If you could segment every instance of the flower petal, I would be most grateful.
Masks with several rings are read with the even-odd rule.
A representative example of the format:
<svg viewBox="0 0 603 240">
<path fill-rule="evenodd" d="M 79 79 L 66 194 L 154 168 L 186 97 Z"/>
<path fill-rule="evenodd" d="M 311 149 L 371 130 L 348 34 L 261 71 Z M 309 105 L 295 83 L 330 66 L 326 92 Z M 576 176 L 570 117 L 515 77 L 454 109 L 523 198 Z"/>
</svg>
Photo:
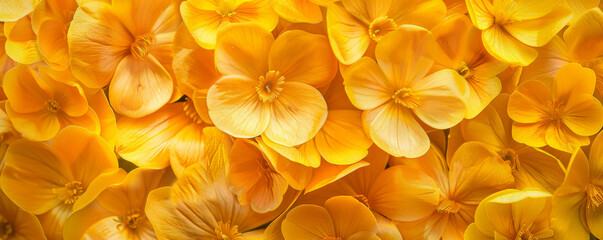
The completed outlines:
<svg viewBox="0 0 603 240">
<path fill-rule="evenodd" d="M 36 141 L 44 141 L 49 140 L 54 137 L 61 128 L 61 125 L 57 115 L 43 110 L 38 112 L 23 114 L 15 112 L 8 101 L 6 104 L 6 111 L 15 129 L 25 138 Z"/>
<path fill-rule="evenodd" d="M 523 123 L 534 123 L 542 120 L 546 118 L 550 109 L 547 108 L 553 100 L 549 89 L 542 83 L 538 81 L 527 81 L 520 85 L 509 97 L 508 110 L 509 117 L 516 122 Z"/>
<path fill-rule="evenodd" d="M 293 239 L 322 240 L 326 236 L 334 236 L 335 232 L 334 224 L 328 211 L 322 207 L 314 205 L 301 205 L 291 210 L 283 221 L 281 227 L 282 235 L 287 239 Z"/>
<path fill-rule="evenodd" d="M 573 132 L 579 135 L 586 136 L 594 135 L 600 130 L 603 125 L 603 108 L 600 101 L 591 95 L 589 94 L 576 94 L 571 97 L 567 103 L 564 113 L 562 117 L 562 122 Z"/>
<path fill-rule="evenodd" d="M 271 4 L 275 12 L 279 15 L 284 19 L 291 22 L 318 23 L 323 20 L 321 11 L 320 7 L 311 1 L 303 0 L 272 0 Z"/>
<path fill-rule="evenodd" d="M 392 80 L 388 80 L 374 60 L 370 58 L 364 57 L 354 63 L 344 75 L 344 84 L 347 95 L 352 103 L 358 108 L 362 110 L 369 110 L 379 106 L 391 99 L 395 90 L 395 86 Z"/>
<path fill-rule="evenodd" d="M 271 105 L 271 110 L 270 123 L 266 129 L 265 134 L 271 140 L 279 144 L 284 145 L 289 147 L 298 145 L 308 141 L 314 137 L 327 119 L 327 106 L 324 99 L 318 90 L 304 83 L 294 82 L 284 82 L 282 91 Z"/>
<path fill-rule="evenodd" d="M 490 54 L 501 61 L 522 66 L 527 66 L 535 60 L 538 54 L 536 50 L 531 47 L 524 44 L 513 37 L 509 33 L 499 26 L 497 25 L 482 31 L 482 40 L 485 48 Z"/>
<path fill-rule="evenodd" d="M 317 134 L 315 138 L 316 146 L 322 157 L 328 162 L 333 164 L 344 165 L 352 164 L 358 162 L 368 154 L 368 149 L 373 142 L 366 136 L 362 128 L 361 115 L 361 111 L 349 110 L 333 110 L 328 113 L 326 122 Z"/>
<path fill-rule="evenodd" d="M 215 48 L 218 29 L 222 22 L 222 17 L 214 10 L 204 10 L 196 8 L 190 1 L 183 1 L 180 7 L 180 12 L 181 12 L 183 21 L 194 38 L 198 45 L 206 49 L 211 49 Z"/>
<path fill-rule="evenodd" d="M 472 21 L 474 26 L 475 26 L 480 30 L 484 30 L 490 27 L 494 24 L 494 16 L 490 13 L 493 9 L 492 2 L 485 0 L 467 0 L 466 5 L 469 15 Z"/>
<path fill-rule="evenodd" d="M 572 16 L 571 10 L 562 5 L 558 5 L 553 11 L 544 16 L 534 19 L 528 19 L 508 24 L 503 27 L 507 32 L 518 40 L 527 45 L 535 47 L 540 47 L 545 45 L 568 23 Z M 548 1 L 542 1 L 538 3 L 543 3 Z"/>
<path fill-rule="evenodd" d="M 377 223 L 376 225 L 376 220 L 372 212 L 363 204 L 350 196 L 337 196 L 329 199 L 324 203 L 325 208 L 331 216 L 335 229 L 336 236 L 341 236 L 346 238 L 357 232 L 367 231 L 372 232 L 376 231 Z"/>
<path fill-rule="evenodd" d="M 0 1 L 0 21 L 5 22 L 15 21 L 25 16 L 33 11 L 37 5 L 42 0 L 22 0 L 16 1 L 8 0 Z"/>
<path fill-rule="evenodd" d="M 356 18 L 344 8 L 336 4 L 330 4 L 326 13 L 328 35 L 331 46 L 335 55 L 340 62 L 347 65 L 352 64 L 362 57 L 367 50 L 371 41 L 367 31 L 368 31 L 368 26 L 364 23 Z"/>
<path fill-rule="evenodd" d="M 603 45 L 600 40 L 603 36 L 603 13 L 600 9 L 594 8 L 589 10 L 588 10 L 577 19 L 564 33 L 564 38 L 573 57 L 577 59 L 593 59 L 600 56 L 603 52 Z"/>
<path fill-rule="evenodd" d="M 393 19 L 398 26 L 405 25 L 414 25 L 429 29 L 430 29 L 443 20 L 446 14 L 446 6 L 443 1 L 435 0 L 426 0 L 428 1 L 420 0 L 393 0 L 391 3 L 387 16 Z M 378 0 L 377 2 L 382 2 Z"/>
<path fill-rule="evenodd" d="M 17 65 L 17 66 L 8 71 L 5 76 L 3 82 L 3 89 L 6 96 L 10 102 L 10 105 L 16 109 L 20 113 L 34 113 L 46 108 L 46 102 L 50 99 L 48 90 L 41 87 L 41 79 L 26 65 Z"/>
</svg>

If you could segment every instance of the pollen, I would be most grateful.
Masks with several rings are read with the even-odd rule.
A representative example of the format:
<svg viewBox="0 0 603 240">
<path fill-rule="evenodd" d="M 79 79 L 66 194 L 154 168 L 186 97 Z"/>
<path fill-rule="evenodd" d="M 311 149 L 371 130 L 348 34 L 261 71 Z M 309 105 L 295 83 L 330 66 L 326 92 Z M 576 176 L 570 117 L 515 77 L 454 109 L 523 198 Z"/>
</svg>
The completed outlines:
<svg viewBox="0 0 603 240">
<path fill-rule="evenodd" d="M 456 213 L 460 210 L 461 206 L 458 202 L 449 199 L 448 199 L 441 200 L 436 209 L 438 212 L 447 213 Z"/>
<path fill-rule="evenodd" d="M 412 109 L 418 106 L 421 102 L 421 98 L 414 93 L 410 88 L 402 88 L 398 90 L 392 95 L 393 100 L 394 99 L 395 103 L 402 105 L 405 107 Z"/>
<path fill-rule="evenodd" d="M 218 226 L 214 229 L 215 235 L 215 236 L 214 240 L 244 240 L 242 234 L 238 232 L 238 226 L 236 225 L 232 225 L 228 222 L 224 223 L 226 222 L 218 221 Z"/>
<path fill-rule="evenodd" d="M 191 100 L 187 98 L 183 105 L 183 110 L 186 116 L 190 118 L 194 123 L 199 124 L 203 124 L 203 120 L 202 119 L 197 112 Z"/>
<path fill-rule="evenodd" d="M 520 164 L 518 155 L 513 149 L 507 148 L 508 149 L 504 149 L 498 152 L 499 157 L 504 161 L 509 164 L 512 170 L 516 170 L 518 169 Z"/>
<path fill-rule="evenodd" d="M 370 206 L 368 198 L 365 195 L 361 194 L 357 194 L 353 195 L 354 198 L 363 204 L 368 208 L 370 209 Z"/>
<path fill-rule="evenodd" d="M 137 60 L 141 60 L 145 58 L 148 54 L 151 48 L 151 47 L 155 40 L 154 36 L 150 34 L 143 34 L 145 35 L 137 36 L 135 39 L 134 43 L 132 43 L 130 49 L 131 53 Z"/>
<path fill-rule="evenodd" d="M 586 192 L 588 197 L 588 201 L 587 208 L 590 211 L 594 211 L 595 209 L 603 204 L 603 191 L 602 187 L 593 184 L 589 184 L 586 188 Z"/>
<path fill-rule="evenodd" d="M 532 234 L 531 233 L 528 228 L 525 224 L 522 224 L 522 225 L 516 235 L 515 240 L 537 240 L 539 239 Z"/>
<path fill-rule="evenodd" d="M 474 76 L 474 73 L 472 69 L 470 69 L 466 63 L 462 62 L 460 67 L 456 68 L 456 70 L 463 78 L 468 79 Z"/>
<path fill-rule="evenodd" d="M 51 99 L 46 102 L 46 106 L 47 110 L 53 113 L 55 113 L 59 112 L 60 108 L 60 106 L 59 102 L 53 99 Z"/>
<path fill-rule="evenodd" d="M 65 186 L 64 192 L 61 193 L 63 194 L 60 194 L 59 198 L 63 200 L 65 204 L 74 204 L 84 192 L 84 190 L 81 184 L 81 182 L 77 181 L 72 181 L 68 183 Z"/>
<path fill-rule="evenodd" d="M 13 229 L 11 224 L 4 216 L 0 215 L 0 239 L 9 239 L 13 233 Z"/>
<path fill-rule="evenodd" d="M 260 98 L 263 102 L 271 102 L 276 99 L 282 90 L 282 86 L 285 80 L 285 77 L 281 75 L 279 71 L 271 70 L 266 75 L 259 78 L 259 83 L 256 87 L 256 90 Z"/>
<path fill-rule="evenodd" d="M 122 231 L 127 228 L 130 229 L 136 229 L 140 221 L 145 216 L 141 215 L 140 210 L 136 208 L 137 209 L 132 209 L 126 212 L 126 214 L 122 217 L 113 220 L 115 220 L 119 224 L 116 226 L 117 230 Z"/>
<path fill-rule="evenodd" d="M 372 21 L 369 25 L 369 30 L 368 28 L 369 35 L 372 39 L 378 42 L 379 41 L 386 35 L 391 32 L 396 30 L 398 26 L 397 25 L 394 21 L 393 19 L 389 18 L 386 16 L 381 16 Z"/>
</svg>

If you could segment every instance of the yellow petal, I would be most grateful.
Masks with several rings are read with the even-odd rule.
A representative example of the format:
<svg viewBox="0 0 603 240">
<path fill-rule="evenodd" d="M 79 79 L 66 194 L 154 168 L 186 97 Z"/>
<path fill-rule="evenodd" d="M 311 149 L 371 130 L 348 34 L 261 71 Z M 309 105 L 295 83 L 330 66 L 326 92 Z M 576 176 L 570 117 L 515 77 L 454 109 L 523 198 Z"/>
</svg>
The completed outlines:
<svg viewBox="0 0 603 240">
<path fill-rule="evenodd" d="M 495 239 L 491 236 L 486 235 L 480 231 L 477 227 L 475 223 L 473 223 L 469 225 L 465 231 L 464 239 L 471 240 L 482 240 L 489 239 L 487 240 L 493 239 L 491 240 Z"/>
<path fill-rule="evenodd" d="M 348 237 L 355 233 L 365 231 L 374 232 L 377 226 L 375 217 L 369 209 L 363 204 L 350 196 L 337 196 L 332 198 L 331 198 L 325 202 L 325 208 L 331 216 L 337 236 Z"/>
<path fill-rule="evenodd" d="M 304 189 L 312 179 L 313 175 L 313 171 L 311 167 L 308 167 L 304 165 L 293 161 L 281 155 L 266 144 L 262 138 L 255 138 L 262 151 L 266 156 L 274 168 L 279 174 L 285 178 L 290 186 L 295 189 L 300 190 Z"/>
<path fill-rule="evenodd" d="M 139 61 L 131 55 L 123 59 L 116 68 L 114 77 L 109 87 L 109 99 L 114 110 L 118 113 L 131 117 L 140 117 L 148 115 L 156 111 L 168 102 L 173 92 L 173 84 L 171 76 L 155 58 L 151 56 L 146 57 L 144 61 Z"/>
<path fill-rule="evenodd" d="M 312 34 L 299 30 L 290 30 L 280 35 L 274 42 L 270 50 L 269 61 L 269 69 L 278 71 L 284 76 L 286 81 L 292 81 L 305 83 L 317 88 L 324 86 L 332 80 L 337 72 L 337 61 L 332 52 L 329 45 L 328 40 L 325 36 Z"/>
<path fill-rule="evenodd" d="M 270 0 L 259 0 L 257 1 L 247 1 L 243 2 L 235 9 L 236 13 L 230 20 L 231 22 L 236 23 L 250 21 L 258 24 L 270 31 L 274 30 L 277 25 L 279 21 L 279 16 L 273 10 L 275 5 L 271 4 Z"/>
<path fill-rule="evenodd" d="M 429 148 L 429 139 L 425 131 L 414 118 L 413 113 L 406 108 L 392 101 L 372 110 L 364 112 L 362 117 L 364 126 L 369 129 L 370 135 L 376 145 L 390 154 L 398 157 L 403 156 L 412 158 L 422 156 Z"/>
<path fill-rule="evenodd" d="M 209 90 L 207 99 L 207 103 L 209 110 L 209 115 L 213 123 L 221 130 L 235 137 L 245 138 L 249 138 L 257 136 L 263 133 L 269 125 L 271 120 L 269 104 L 265 103 L 261 101 L 255 88 L 258 82 L 245 77 L 235 76 L 227 76 L 217 81 Z"/>
<path fill-rule="evenodd" d="M 319 168 L 313 169 L 312 177 L 305 189 L 305 193 L 309 193 L 316 190 L 321 188 L 342 178 L 352 173 L 361 168 L 368 166 L 370 164 L 366 161 L 362 160 L 353 164 L 347 165 L 337 165 L 322 161 Z"/>
<path fill-rule="evenodd" d="M 294 239 L 322 240 L 324 236 L 335 236 L 335 230 L 333 221 L 332 221 L 330 213 L 324 208 L 316 205 L 301 205 L 291 210 L 283 221 L 281 227 L 283 235 L 285 239 Z"/>
<path fill-rule="evenodd" d="M 393 91 L 403 87 L 407 87 L 412 83 L 425 77 L 433 64 L 433 59 L 436 47 L 435 39 L 429 31 L 420 27 L 409 25 L 405 25 L 387 35 L 380 41 L 375 50 L 375 56 L 380 67 L 388 80 L 392 82 L 395 88 L 387 90 Z"/>
<path fill-rule="evenodd" d="M 222 22 L 222 16 L 218 14 L 215 10 L 204 10 L 196 8 L 190 1 L 183 1 L 180 7 L 180 11 L 184 22 L 187 28 L 191 33 L 197 43 L 202 47 L 206 49 L 211 49 L 215 48 L 218 29 Z"/>
<path fill-rule="evenodd" d="M 92 1 L 78 8 L 71 23 L 67 37 L 69 46 L 69 52 L 71 56 L 71 70 L 76 77 L 86 86 L 92 88 L 102 88 L 110 82 L 118 65 L 123 58 L 130 53 L 130 45 L 134 41 L 129 31 L 114 13 L 109 4 L 98 1 Z"/>
<path fill-rule="evenodd" d="M 595 8 L 586 11 L 566 30 L 563 36 L 573 57 L 577 59 L 592 59 L 600 56 L 603 52 L 603 45 L 600 40 L 603 35 L 603 29 L 602 25 L 603 21 L 603 12 L 599 9 Z"/>
<path fill-rule="evenodd" d="M 524 44 L 513 37 L 506 31 L 497 25 L 483 31 L 482 32 L 482 40 L 485 48 L 490 54 L 501 61 L 522 66 L 527 66 L 535 60 L 538 54 L 536 50 Z"/>
<path fill-rule="evenodd" d="M 522 123 L 514 122 L 512 126 L 512 135 L 514 140 L 520 143 L 523 143 L 529 146 L 536 147 L 543 147 L 547 145 L 546 136 L 548 125 L 546 122 L 526 123 Z"/>
<path fill-rule="evenodd" d="M 313 138 L 317 133 L 325 122 L 327 115 L 327 106 L 324 99 L 318 90 L 304 83 L 294 82 L 284 82 L 283 89 L 271 105 L 270 123 L 266 129 L 265 134 L 271 140 L 279 144 L 290 147 L 304 143 Z"/>
<path fill-rule="evenodd" d="M 83 116 L 75 117 L 71 117 L 65 114 L 59 114 L 58 117 L 59 122 L 62 128 L 72 125 L 83 127 L 96 134 L 100 134 L 100 123 L 98 117 L 95 112 L 90 106 Z"/>
<path fill-rule="evenodd" d="M 391 5 L 387 16 L 393 19 L 398 26 L 405 25 L 405 24 L 414 25 L 430 29 L 443 20 L 446 14 L 446 5 L 441 1 L 432 0 L 424 1 L 409 0 L 401 1 L 397 1 L 391 1 Z M 380 0 L 375 2 L 381 2 Z"/>
<path fill-rule="evenodd" d="M 520 21 L 518 22 L 505 25 L 504 28 L 507 32 L 518 40 L 527 45 L 535 47 L 540 47 L 545 45 L 568 23 L 571 18 L 572 14 L 571 10 L 561 5 L 560 5 L 545 16 L 534 19 Z"/>
<path fill-rule="evenodd" d="M 288 147 L 274 142 L 267 137 L 263 136 L 262 141 L 268 146 L 272 149 L 277 152 L 284 157 L 292 161 L 303 165 L 309 167 L 317 168 L 321 163 L 321 156 L 317 150 L 315 142 L 311 140 L 298 146 Z"/>
<path fill-rule="evenodd" d="M 603 208 L 599 207 L 593 210 L 593 212 L 587 214 L 586 217 L 589 229 L 592 234 L 593 235 L 598 238 L 602 238 L 603 236 Z"/>
<path fill-rule="evenodd" d="M 24 114 L 15 112 L 8 101 L 6 104 L 6 111 L 15 129 L 25 138 L 37 141 L 45 141 L 54 137 L 61 128 L 61 124 L 57 116 L 50 112 L 43 110 L 36 112 Z"/>
<path fill-rule="evenodd" d="M 114 138 L 117 132 L 116 119 L 115 114 L 109 104 L 107 97 L 102 90 L 95 93 L 86 96 L 89 104 L 96 114 L 98 118 L 100 124 L 101 130 L 100 134 L 109 144 L 114 145 Z"/>
<path fill-rule="evenodd" d="M 8 224 L 10 224 L 13 236 L 21 236 L 25 239 L 45 239 L 44 233 L 39 221 L 36 216 L 28 212 L 24 211 L 20 209 L 2 192 L 0 192 L 0 210 L 2 214 L 7 221 Z"/>
<path fill-rule="evenodd" d="M 37 112 L 46 108 L 46 103 L 50 98 L 48 89 L 41 88 L 41 79 L 30 68 L 25 65 L 18 65 L 7 72 L 3 81 L 3 86 L 4 92 L 9 101 L 11 106 L 15 108 L 20 113 L 32 113 Z"/>
<path fill-rule="evenodd" d="M 459 123 L 466 116 L 466 107 L 464 101 L 466 99 L 467 87 L 465 80 L 457 73 L 449 69 L 445 69 L 432 74 L 418 81 L 413 83 L 412 90 L 419 100 L 418 106 L 412 109 L 419 119 L 430 126 L 439 129 L 444 129 L 449 128 Z"/>
<path fill-rule="evenodd" d="M 41 214 L 46 212 L 63 201 L 52 188 L 63 188 L 66 182 L 70 181 L 72 177 L 67 165 L 57 151 L 42 143 L 32 142 L 25 140 L 18 140 L 10 145 L 6 153 L 5 164 L 0 180 L 3 190 L 11 200 L 21 208 L 34 214 Z"/>
<path fill-rule="evenodd" d="M 509 117 L 515 121 L 521 123 L 534 123 L 543 120 L 551 109 L 547 108 L 552 102 L 552 97 L 549 89 L 545 85 L 538 81 L 529 81 L 522 84 L 511 94 L 509 98 L 508 111 Z"/>
<path fill-rule="evenodd" d="M 392 98 L 392 91 L 395 87 L 393 80 L 389 80 L 383 73 L 375 61 L 367 57 L 366 57 L 359 60 L 351 66 L 344 76 L 344 84 L 347 95 L 352 103 L 358 108 L 362 110 L 369 110 L 378 107 Z"/>
<path fill-rule="evenodd" d="M 599 133 L 595 139 L 592 143 L 591 148 L 589 153 L 590 173 L 592 179 L 602 179 L 603 173 L 603 163 L 600 161 L 595 160 L 597 159 L 601 159 L 602 156 L 603 158 L 603 134 Z M 600 180 L 596 180 L 594 181 L 598 181 Z"/>
<path fill-rule="evenodd" d="M 603 125 L 603 108 L 599 100 L 589 94 L 576 94 L 571 97 L 567 103 L 565 111 L 562 118 L 562 122 L 573 132 L 579 135 L 586 136 L 594 135 L 600 130 Z"/>
<path fill-rule="evenodd" d="M 550 192 L 554 192 L 563 181 L 565 174 L 564 170 L 560 165 L 555 157 L 539 149 L 525 146 L 527 147 L 516 149 L 517 154 L 521 165 L 514 174 L 516 182 L 516 188 L 520 189 L 531 188 L 537 188 L 544 189 Z"/>
<path fill-rule="evenodd" d="M 315 138 L 316 146 L 322 157 L 328 162 L 334 164 L 343 165 L 352 164 L 364 158 L 368 153 L 368 149 L 373 142 L 363 132 L 361 118 L 361 112 L 353 110 L 333 110 L 328 113 L 327 119 L 321 130 L 317 134 Z"/>
<path fill-rule="evenodd" d="M 594 92 L 596 83 L 595 83 L 594 79 L 596 79 L 595 72 L 588 68 L 584 68 L 580 65 L 576 63 L 570 63 L 565 65 L 559 70 L 555 76 L 554 81 L 552 87 L 552 91 L 553 97 L 561 101 L 569 101 L 570 95 L 575 94 L 581 94 L 592 95 Z M 570 79 L 580 79 L 580 83 L 576 83 L 576 81 L 567 81 Z"/>
<path fill-rule="evenodd" d="M 515 12 L 513 12 L 512 17 L 522 20 L 540 18 L 545 16 L 550 13 L 556 9 L 560 7 L 561 0 L 545 0 L 541 1 L 521 0 L 517 0 L 515 4 Z"/>
<path fill-rule="evenodd" d="M 589 144 L 591 142 L 587 136 L 580 136 L 575 133 L 564 124 L 559 124 L 558 126 L 550 123 L 546 131 L 546 141 L 548 145 L 556 149 L 567 152 L 573 152 L 575 149 Z"/>
<path fill-rule="evenodd" d="M 571 62 L 569 53 L 566 44 L 559 36 L 555 36 L 548 44 L 538 49 L 538 58 L 528 66 L 527 66 L 522 69 L 521 78 L 527 80 L 540 80 L 552 82 L 559 69 L 568 63 Z"/>
<path fill-rule="evenodd" d="M 270 2 L 275 12 L 279 15 L 284 19 L 291 22 L 318 23 L 322 21 L 322 15 L 320 7 L 314 3 L 310 0 L 272 0 Z"/>
<path fill-rule="evenodd" d="M 241 75 L 255 80 L 256 79 L 268 72 L 268 59 L 270 47 L 275 40 L 269 31 L 254 23 L 242 23 L 240 24 L 229 24 L 220 29 L 218 33 L 218 41 L 216 45 L 215 56 L 215 63 L 218 70 L 224 75 Z"/>
<path fill-rule="evenodd" d="M 32 27 L 31 18 L 29 14 L 28 16 L 23 17 L 15 22 L 8 22 L 4 24 L 4 31 L 6 38 L 5 49 L 6 55 L 10 57 L 15 61 L 22 64 L 32 64 L 43 60 L 40 54 L 36 39 L 37 37 Z"/>
<path fill-rule="evenodd" d="M 198 162 L 203 162 L 205 155 L 204 151 L 205 149 L 205 137 L 203 133 L 204 128 L 200 125 L 191 123 L 183 127 L 171 140 L 167 147 L 169 150 L 169 161 L 175 174 L 179 176 L 183 169 Z"/>
<path fill-rule="evenodd" d="M 335 55 L 340 62 L 347 65 L 352 64 L 362 57 L 367 50 L 371 41 L 371 40 L 368 34 L 368 26 L 356 18 L 342 7 L 336 4 L 330 4 L 326 13 L 328 35 L 331 46 Z"/>
<path fill-rule="evenodd" d="M 66 32 L 63 31 L 67 26 L 62 22 L 50 20 L 43 22 L 38 32 L 38 46 L 40 53 L 44 56 L 44 60 L 46 60 L 47 64 L 58 70 L 66 70 L 69 66 L 69 59 L 68 48 L 66 38 Z"/>
<path fill-rule="evenodd" d="M 501 117 L 493 106 L 488 106 L 481 113 L 474 118 L 460 123 L 460 125 L 463 137 L 466 141 L 479 141 L 502 148 L 506 146 L 512 138 L 508 133 L 511 126 L 503 122 Z M 506 114 L 506 101 L 505 103 L 504 113 Z"/>
<path fill-rule="evenodd" d="M 494 23 L 494 17 L 491 13 L 494 7 L 492 2 L 484 0 L 466 0 L 466 6 L 468 10 L 469 15 L 474 25 L 480 30 L 484 30 L 490 28 Z"/>
<path fill-rule="evenodd" d="M 6 0 L 2 0 L 0 3 L 0 21 L 5 22 L 15 21 L 24 16 L 28 14 L 34 10 L 36 6 L 41 0 L 22 0 L 16 1 Z"/>
</svg>

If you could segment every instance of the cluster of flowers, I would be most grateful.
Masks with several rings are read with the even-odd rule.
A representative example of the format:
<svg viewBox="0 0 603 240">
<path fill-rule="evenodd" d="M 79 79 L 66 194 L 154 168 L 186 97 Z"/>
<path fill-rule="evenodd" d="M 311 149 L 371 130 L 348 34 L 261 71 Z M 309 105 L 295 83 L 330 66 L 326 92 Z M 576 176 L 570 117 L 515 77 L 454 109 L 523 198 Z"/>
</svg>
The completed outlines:
<svg viewBox="0 0 603 240">
<path fill-rule="evenodd" d="M 0 111 L 0 239 L 129 239 L 288 240 L 541 239 L 584 240 L 603 237 L 603 132 L 603 13 L 598 0 L 0 0 L 0 77 L 2 84 Z"/>
</svg>

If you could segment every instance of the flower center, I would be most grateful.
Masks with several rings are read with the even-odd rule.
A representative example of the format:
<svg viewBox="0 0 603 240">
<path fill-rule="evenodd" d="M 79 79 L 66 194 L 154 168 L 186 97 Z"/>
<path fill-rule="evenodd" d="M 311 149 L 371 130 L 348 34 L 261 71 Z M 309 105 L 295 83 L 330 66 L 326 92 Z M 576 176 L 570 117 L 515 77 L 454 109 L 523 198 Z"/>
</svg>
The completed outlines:
<svg viewBox="0 0 603 240">
<path fill-rule="evenodd" d="M 465 62 L 462 62 L 461 66 L 455 70 L 466 79 L 471 78 L 474 74 L 473 70 L 470 69 Z"/>
<path fill-rule="evenodd" d="M 525 224 L 523 224 L 518 232 L 517 232 L 515 240 L 538 240 L 538 238 L 531 234 L 529 230 L 527 228 Z"/>
<path fill-rule="evenodd" d="M 508 149 L 504 149 L 498 152 L 498 154 L 502 160 L 509 164 L 512 170 L 517 170 L 520 164 L 518 155 L 513 149 L 507 148 Z"/>
<path fill-rule="evenodd" d="M 264 178 L 268 184 L 269 183 L 272 182 L 272 173 L 275 173 L 275 171 L 269 166 L 267 161 L 266 160 L 262 158 L 263 159 L 258 159 L 257 173 L 258 173 L 260 177 L 264 177 Z"/>
<path fill-rule="evenodd" d="M 398 90 L 392 95 L 392 97 L 396 103 L 403 105 L 405 107 L 412 109 L 418 106 L 421 102 L 420 103 L 421 98 L 414 93 L 410 88 L 402 88 Z"/>
<path fill-rule="evenodd" d="M 148 34 L 144 34 L 144 35 L 136 37 L 134 43 L 131 44 L 130 50 L 135 59 L 140 60 L 144 59 L 148 54 L 153 43 L 155 39 L 154 35 Z"/>
<path fill-rule="evenodd" d="M 461 205 L 457 202 L 449 199 L 448 199 L 441 200 L 436 209 L 438 212 L 449 213 L 457 213 L 460 209 Z"/>
<path fill-rule="evenodd" d="M 66 190 L 65 193 L 62 198 L 63 199 L 65 204 L 71 204 L 75 203 L 84 192 L 84 190 L 82 186 L 81 187 L 81 182 L 77 181 L 73 181 L 68 183 L 65 185 Z"/>
<path fill-rule="evenodd" d="M 560 101 L 555 101 L 547 103 L 552 105 L 547 109 L 553 109 L 548 112 L 549 121 L 553 124 L 559 125 L 563 122 L 561 120 L 563 116 L 564 111 L 565 103 Z"/>
<path fill-rule="evenodd" d="M 216 10 L 216 14 L 217 13 L 223 17 L 233 17 L 238 14 L 236 13 L 238 12 L 232 11 L 230 11 L 225 13 L 219 10 Z"/>
<path fill-rule="evenodd" d="M 264 76 L 260 76 L 259 80 L 259 84 L 256 86 L 256 90 L 260 98 L 263 102 L 272 102 L 279 95 L 283 88 L 282 89 L 283 82 L 284 84 L 285 77 L 281 75 L 279 71 L 271 70 Z"/>
<path fill-rule="evenodd" d="M 0 239 L 9 239 L 13 232 L 12 226 L 4 216 L 0 215 Z"/>
<path fill-rule="evenodd" d="M 370 207 L 368 199 L 365 195 L 361 194 L 357 194 L 353 195 L 354 198 L 365 205 L 366 207 L 370 209 Z"/>
<path fill-rule="evenodd" d="M 137 209 L 132 209 L 126 212 L 125 216 L 119 218 L 113 219 L 119 223 L 116 227 L 118 231 L 123 231 L 126 227 L 130 229 L 136 229 L 139 222 L 140 221 L 144 218 L 144 216 L 140 214 L 140 210 L 136 208 Z"/>
<path fill-rule="evenodd" d="M 186 100 L 183 105 L 183 110 L 186 116 L 190 118 L 191 120 L 197 124 L 202 124 L 203 122 L 202 118 L 200 117 L 195 108 L 193 103 L 190 99 L 186 98 Z"/>
<path fill-rule="evenodd" d="M 588 197 L 588 201 L 587 208 L 589 211 L 593 211 L 602 204 L 603 204 L 603 189 L 599 186 L 593 184 L 589 184 L 586 188 L 586 192 Z"/>
<path fill-rule="evenodd" d="M 215 236 L 214 240 L 244 240 L 242 234 L 238 232 L 238 227 L 237 225 L 233 225 L 231 226 L 229 222 L 225 223 L 221 221 L 219 221 L 217 226 L 214 230 L 216 235 Z"/>
<path fill-rule="evenodd" d="M 378 42 L 379 41 L 386 35 L 391 32 L 397 29 L 397 25 L 394 21 L 393 19 L 389 18 L 386 16 L 381 16 L 372 21 L 369 25 L 369 30 L 368 30 L 370 38 Z"/>
<path fill-rule="evenodd" d="M 53 99 L 51 99 L 46 102 L 46 104 L 47 110 L 53 113 L 57 113 L 60 109 L 60 105 L 59 102 Z"/>
<path fill-rule="evenodd" d="M 342 238 L 340 237 L 334 237 L 328 236 L 326 237 L 325 237 L 321 240 L 342 240 Z"/>
</svg>

